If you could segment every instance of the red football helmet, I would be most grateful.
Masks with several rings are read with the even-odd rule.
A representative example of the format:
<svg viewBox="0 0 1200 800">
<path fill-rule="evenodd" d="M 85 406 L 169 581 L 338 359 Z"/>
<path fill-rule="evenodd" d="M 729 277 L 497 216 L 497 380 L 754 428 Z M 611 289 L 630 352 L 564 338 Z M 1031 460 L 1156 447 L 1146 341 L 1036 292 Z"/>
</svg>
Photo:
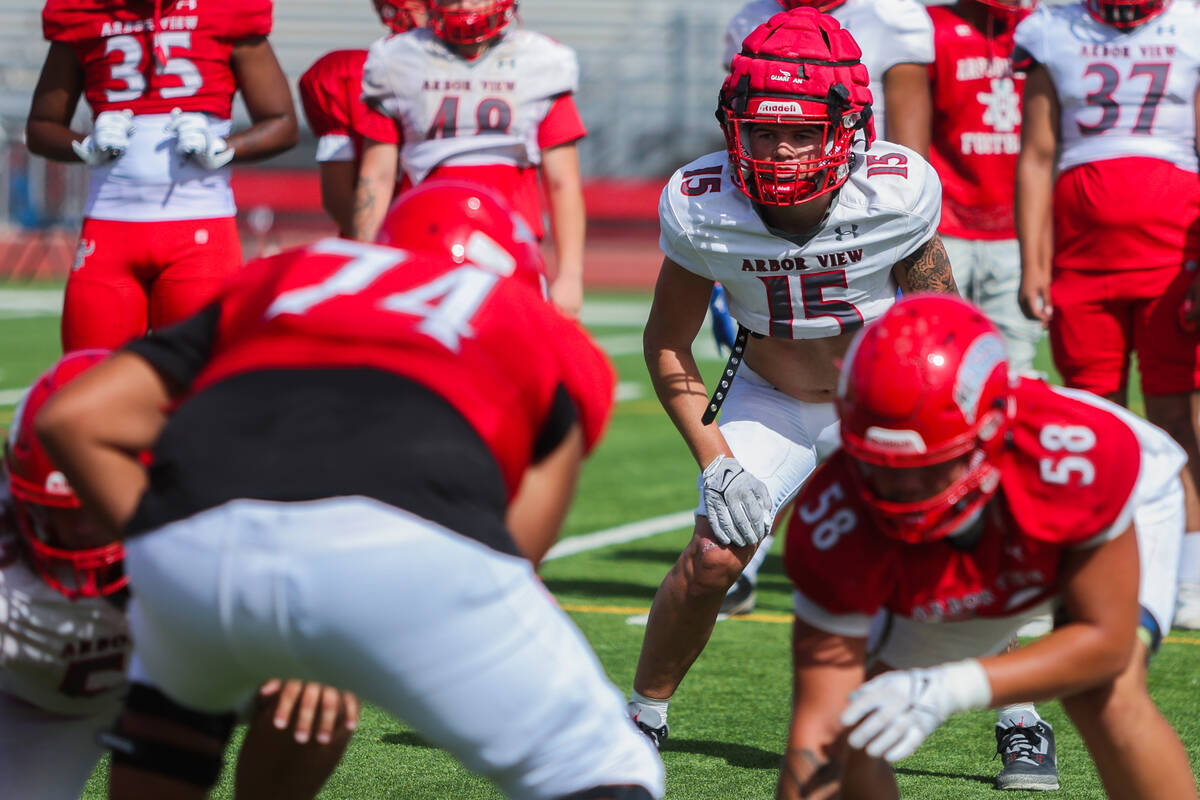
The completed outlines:
<svg viewBox="0 0 1200 800">
<path fill-rule="evenodd" d="M 869 144 L 874 139 L 868 72 L 860 62 L 861 52 L 853 38 L 834 18 L 810 8 L 800 8 L 776 15 L 749 34 L 732 63 L 719 95 L 717 118 L 723 127 L 734 183 L 751 199 L 761 204 L 784 206 L 806 202 L 840 187 L 850 175 L 850 151 L 856 134 L 862 130 Z M 754 157 L 749 135 L 756 124 L 818 127 L 821 142 L 815 155 L 779 161 Z"/>
<path fill-rule="evenodd" d="M 1085 0 L 1085 4 L 1090 14 L 1098 21 L 1122 30 L 1135 28 L 1164 11 L 1170 0 Z"/>
<path fill-rule="evenodd" d="M 789 10 L 801 7 L 810 7 L 822 12 L 827 12 L 845 3 L 847 0 L 778 0 L 784 8 Z"/>
<path fill-rule="evenodd" d="M 394 33 L 402 33 L 417 27 L 422 27 L 426 24 L 428 16 L 428 0 L 373 0 L 375 8 L 382 22 Z"/>
<path fill-rule="evenodd" d="M 511 275 L 536 288 L 545 296 L 545 265 L 537 239 L 524 219 L 488 187 L 460 179 L 435 178 L 401 194 L 389 210 L 376 239 L 378 243 L 408 250 L 448 255 L 457 263 L 469 262 L 502 275 Z"/>
<path fill-rule="evenodd" d="M 430 26 L 436 35 L 449 44 L 462 45 L 476 44 L 488 41 L 501 33 L 515 17 L 517 12 L 517 0 L 444 0 L 430 0 Z M 452 4 L 457 4 L 457 8 L 448 8 Z"/>
<path fill-rule="evenodd" d="M 4 461 L 18 525 L 32 564 L 48 585 L 71 599 L 111 595 L 126 586 L 129 581 L 122 568 L 124 553 L 121 543 L 72 550 L 64 544 L 77 540 L 80 532 L 92 525 L 79 511 L 79 500 L 61 472 L 56 469 L 35 435 L 33 423 L 37 414 L 53 394 L 80 374 L 109 355 L 108 350 L 89 349 L 70 352 L 35 382 L 17 406 L 5 446 Z M 70 534 L 65 533 L 64 526 L 71 526 Z"/>
<path fill-rule="evenodd" d="M 1003 342 L 995 327 L 978 309 L 958 297 L 941 294 L 919 294 L 905 297 L 861 332 L 847 354 L 839 383 L 838 404 L 843 448 L 857 463 L 853 474 L 879 528 L 888 535 L 910 543 L 928 542 L 954 533 L 998 490 L 1000 473 L 996 461 L 1003 447 L 1008 424 L 1009 380 Z M 903 501 L 882 497 L 872 483 L 871 472 L 882 469 L 900 470 L 936 466 L 957 467 L 943 472 L 946 485 L 932 485 L 928 496 Z M 948 462 L 962 460 L 961 468 Z"/>
</svg>

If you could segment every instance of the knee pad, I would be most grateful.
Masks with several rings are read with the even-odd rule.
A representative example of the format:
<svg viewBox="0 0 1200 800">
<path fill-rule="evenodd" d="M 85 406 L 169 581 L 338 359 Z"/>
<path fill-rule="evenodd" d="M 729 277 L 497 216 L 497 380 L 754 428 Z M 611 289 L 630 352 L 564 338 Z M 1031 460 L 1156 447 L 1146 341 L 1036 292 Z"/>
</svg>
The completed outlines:
<svg viewBox="0 0 1200 800">
<path fill-rule="evenodd" d="M 623 785 L 621 786 L 605 786 L 593 788 L 559 798 L 559 800 L 653 800 L 653 796 L 645 787 L 634 785 Z"/>
<path fill-rule="evenodd" d="M 213 714 L 195 711 L 179 705 L 158 690 L 145 684 L 135 683 L 131 687 L 125 703 L 126 710 L 170 724 L 184 727 L 218 741 L 222 746 L 216 755 L 159 741 L 143 735 L 131 734 L 119 729 L 98 735 L 98 743 L 111 750 L 114 764 L 154 773 L 206 789 L 215 785 L 223 767 L 223 747 L 231 732 L 235 721 L 233 714 Z"/>
</svg>

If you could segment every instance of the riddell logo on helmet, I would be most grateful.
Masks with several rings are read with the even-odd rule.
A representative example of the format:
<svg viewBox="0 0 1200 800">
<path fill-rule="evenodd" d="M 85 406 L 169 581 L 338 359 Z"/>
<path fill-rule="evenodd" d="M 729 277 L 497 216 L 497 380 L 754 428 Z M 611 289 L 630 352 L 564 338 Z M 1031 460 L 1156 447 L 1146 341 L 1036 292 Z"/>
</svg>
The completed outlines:
<svg viewBox="0 0 1200 800">
<path fill-rule="evenodd" d="M 800 103 L 795 101 L 765 101 L 759 104 L 756 113 L 761 114 L 790 115 L 801 115 L 804 113 Z"/>
<path fill-rule="evenodd" d="M 922 454 L 927 452 L 927 446 L 919 433 L 913 430 L 897 430 L 871 426 L 866 431 L 865 440 L 879 449 L 903 453 Z"/>
</svg>

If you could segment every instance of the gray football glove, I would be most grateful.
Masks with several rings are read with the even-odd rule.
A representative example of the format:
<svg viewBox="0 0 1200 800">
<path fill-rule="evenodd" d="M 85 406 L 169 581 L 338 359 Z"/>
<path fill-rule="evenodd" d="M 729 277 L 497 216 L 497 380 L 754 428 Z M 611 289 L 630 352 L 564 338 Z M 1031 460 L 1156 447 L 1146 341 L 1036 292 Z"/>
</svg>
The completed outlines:
<svg viewBox="0 0 1200 800">
<path fill-rule="evenodd" d="M 707 509 L 707 516 L 716 538 L 721 544 L 739 546 L 755 545 L 769 533 L 771 522 L 771 500 L 769 491 L 763 482 L 744 469 L 736 459 L 719 455 L 703 471 L 703 492 Z"/>
</svg>

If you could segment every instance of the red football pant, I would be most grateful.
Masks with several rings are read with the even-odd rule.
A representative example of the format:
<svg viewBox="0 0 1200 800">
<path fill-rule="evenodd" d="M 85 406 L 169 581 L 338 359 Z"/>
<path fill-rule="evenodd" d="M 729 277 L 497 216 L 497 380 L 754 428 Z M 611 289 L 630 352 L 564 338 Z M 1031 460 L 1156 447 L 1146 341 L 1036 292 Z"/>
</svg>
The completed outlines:
<svg viewBox="0 0 1200 800">
<path fill-rule="evenodd" d="M 1054 312 L 1048 329 L 1054 363 L 1068 386 L 1103 395 L 1114 393 L 1124 386 L 1132 352 L 1137 352 L 1143 392 L 1148 395 L 1184 394 L 1200 388 L 1200 334 L 1185 332 L 1180 325 L 1179 308 L 1196 273 L 1177 266 L 1161 268 L 1102 272 L 1079 270 L 1055 270 L 1050 290 Z"/>
<path fill-rule="evenodd" d="M 214 297 L 227 278 L 239 269 L 242 262 L 241 247 L 234 217 L 197 220 L 138 222 L 84 219 L 74 267 L 67 282 L 61 328 L 63 352 L 92 347 L 116 348 L 133 339 L 194 314 Z"/>
</svg>

